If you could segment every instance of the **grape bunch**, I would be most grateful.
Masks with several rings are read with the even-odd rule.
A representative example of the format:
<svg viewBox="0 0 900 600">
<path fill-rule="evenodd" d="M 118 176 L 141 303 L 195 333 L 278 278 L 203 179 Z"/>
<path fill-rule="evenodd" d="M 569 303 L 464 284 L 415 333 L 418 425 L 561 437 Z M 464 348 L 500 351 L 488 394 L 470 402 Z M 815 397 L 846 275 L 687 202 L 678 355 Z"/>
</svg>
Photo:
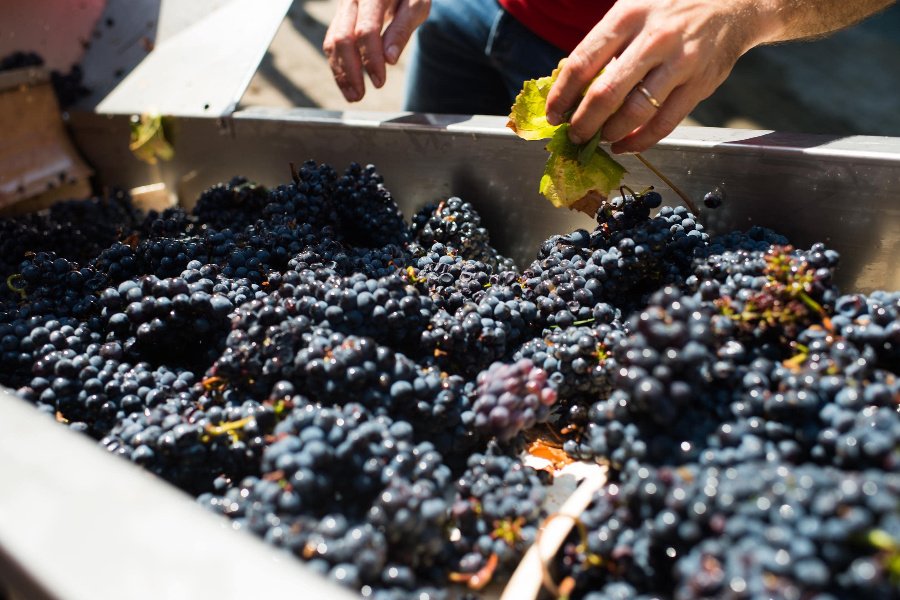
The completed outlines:
<svg viewBox="0 0 900 600">
<path fill-rule="evenodd" d="M 508 441 L 520 432 L 546 421 L 557 398 L 556 388 L 550 383 L 547 372 L 537 367 L 531 360 L 523 358 L 510 365 L 500 362 L 495 363 L 479 374 L 477 380 L 477 396 L 472 407 L 474 425 L 475 429 L 494 436 L 501 441 Z"/>
<path fill-rule="evenodd" d="M 495 271 L 514 269 L 514 263 L 509 259 L 501 255 L 490 244 L 490 237 L 486 228 L 482 226 L 481 217 L 471 204 L 458 197 L 453 196 L 437 204 L 428 204 L 421 209 L 412 217 L 411 236 L 425 250 L 436 244 L 444 245 L 449 251 L 465 260 L 471 260 L 483 263 Z"/>
<path fill-rule="evenodd" d="M 547 515 L 543 505 L 546 495 L 545 481 L 550 474 L 526 467 L 518 457 L 501 448 L 496 442 L 491 442 L 483 453 L 474 453 L 468 458 L 465 470 L 457 480 L 453 504 L 451 508 L 452 524 L 462 533 L 453 546 L 458 559 L 458 569 L 450 576 L 455 581 L 478 585 L 487 583 L 493 575 L 511 572 L 530 545 L 535 542 L 538 528 Z"/>
<path fill-rule="evenodd" d="M 240 176 L 207 189 L 192 207 L 142 214 L 124 194 L 60 203 L 44 213 L 0 220 L 0 382 L 58 422 L 94 438 L 102 447 L 194 495 L 202 505 L 305 562 L 318 572 L 371 598 L 458 597 L 505 583 L 554 511 L 548 500 L 560 468 L 576 460 L 606 465 L 609 477 L 549 564 L 543 583 L 572 598 L 888 598 L 900 596 L 900 353 L 900 293 L 842 293 L 833 283 L 839 255 L 821 243 L 803 249 L 764 227 L 712 236 L 689 210 L 664 205 L 657 191 L 627 191 L 600 204 L 594 226 L 552 236 L 535 249 L 534 261 L 518 266 L 499 254 L 474 206 L 457 197 L 437 198 L 406 221 L 376 168 L 352 163 L 344 172 L 310 160 L 291 168 L 291 180 L 267 187 Z M 545 471 L 525 466 L 528 452 L 553 459 Z"/>
<path fill-rule="evenodd" d="M 259 473 L 231 487 L 222 495 L 207 492 L 199 500 L 272 541 L 322 565 L 335 578 L 354 585 L 413 586 L 415 570 L 427 571 L 446 550 L 448 542 L 442 533 L 450 515 L 442 492 L 449 484 L 450 472 L 430 443 L 414 443 L 412 427 L 406 422 L 371 416 L 364 407 L 352 403 L 333 408 L 304 404 L 298 397 L 293 408 L 274 429 L 273 440 L 263 452 Z M 307 523 L 314 518 L 322 524 L 333 522 L 343 526 L 312 529 Z M 405 576 L 389 575 L 394 568 L 403 568 Z M 356 534 L 346 537 L 349 527 L 354 527 Z"/>
<path fill-rule="evenodd" d="M 556 575 L 578 589 L 617 589 L 628 592 L 621 597 L 655 597 L 662 595 L 678 599 L 792 597 L 816 596 L 889 598 L 897 596 L 890 574 L 895 571 L 899 478 L 876 470 L 848 473 L 830 467 L 809 464 L 794 466 L 768 461 L 748 461 L 727 469 L 692 465 L 658 468 L 641 467 L 624 472 L 620 482 L 597 494 L 588 510 L 580 517 L 585 534 L 571 535 L 557 558 Z"/>
</svg>

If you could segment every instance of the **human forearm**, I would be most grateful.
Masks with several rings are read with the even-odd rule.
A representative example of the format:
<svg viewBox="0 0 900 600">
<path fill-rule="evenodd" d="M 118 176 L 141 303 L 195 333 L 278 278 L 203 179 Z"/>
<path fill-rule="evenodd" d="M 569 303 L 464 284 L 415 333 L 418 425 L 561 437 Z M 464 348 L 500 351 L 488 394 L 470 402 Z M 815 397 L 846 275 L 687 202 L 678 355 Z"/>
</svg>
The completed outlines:
<svg viewBox="0 0 900 600">
<path fill-rule="evenodd" d="M 894 0 L 765 0 L 759 3 L 765 16 L 761 43 L 770 43 L 794 40 L 819 36 L 850 26 L 894 3 Z"/>
<path fill-rule="evenodd" d="M 670 0 L 617 0 L 615 5 L 569 56 L 548 95 L 547 118 L 553 125 L 569 119 L 569 138 L 576 143 L 586 141 L 599 131 L 615 152 L 643 151 L 670 133 L 698 103 L 711 94 L 725 79 L 740 56 L 759 45 L 819 36 L 852 25 L 892 3 L 888 0 Z"/>
</svg>

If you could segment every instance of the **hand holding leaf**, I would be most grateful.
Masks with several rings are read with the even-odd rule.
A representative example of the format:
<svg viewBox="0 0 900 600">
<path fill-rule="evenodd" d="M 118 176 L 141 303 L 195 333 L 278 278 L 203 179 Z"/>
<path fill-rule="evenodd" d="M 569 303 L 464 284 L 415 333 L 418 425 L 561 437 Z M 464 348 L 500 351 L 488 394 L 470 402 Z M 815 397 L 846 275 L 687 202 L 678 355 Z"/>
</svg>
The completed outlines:
<svg viewBox="0 0 900 600">
<path fill-rule="evenodd" d="M 579 210 L 593 217 L 599 207 L 612 190 L 618 188 L 626 170 L 599 147 L 599 134 L 584 144 L 576 145 L 569 141 L 567 134 L 568 124 L 552 125 L 547 122 L 546 105 L 547 95 L 559 71 L 558 67 L 550 76 L 525 82 L 513 105 L 507 126 L 520 137 L 527 140 L 551 139 L 546 148 L 550 154 L 540 181 L 539 191 L 555 206 Z"/>
</svg>

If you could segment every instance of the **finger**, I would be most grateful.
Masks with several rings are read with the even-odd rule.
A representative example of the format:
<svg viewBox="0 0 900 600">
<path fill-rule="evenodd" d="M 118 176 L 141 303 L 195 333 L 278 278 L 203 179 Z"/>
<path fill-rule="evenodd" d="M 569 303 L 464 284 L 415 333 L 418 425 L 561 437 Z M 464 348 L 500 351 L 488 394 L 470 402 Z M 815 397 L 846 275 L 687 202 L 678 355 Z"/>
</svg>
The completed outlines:
<svg viewBox="0 0 900 600">
<path fill-rule="evenodd" d="M 677 88 L 671 93 L 653 118 L 626 137 L 612 145 L 611 150 L 616 154 L 628 152 L 641 152 L 651 147 L 674 130 L 693 109 L 702 98 L 702 94 L 698 94 L 692 85 L 688 83 Z"/>
<path fill-rule="evenodd" d="M 667 66 L 663 65 L 651 70 L 637 85 L 629 94 L 622 105 L 603 125 L 601 138 L 609 142 L 617 142 L 654 117 L 678 83 L 677 77 Z M 654 106 L 650 99 L 641 91 L 639 85 L 643 87 L 660 106 Z"/>
<path fill-rule="evenodd" d="M 608 118 L 622 106 L 628 93 L 637 85 L 641 78 L 660 62 L 656 57 L 649 55 L 639 43 L 635 42 L 629 46 L 615 62 L 608 65 L 605 71 L 590 85 L 581 102 L 570 119 L 569 137 L 572 142 L 577 144 L 589 139 L 604 125 Z"/>
<path fill-rule="evenodd" d="M 413 0 L 409 2 L 402 2 L 398 8 L 390 24 L 385 31 L 383 39 L 384 56 L 389 64 L 396 64 L 401 53 L 408 43 L 415 29 L 425 21 L 430 10 L 430 0 L 419 1 Z"/>
<path fill-rule="evenodd" d="M 630 40 L 631 35 L 616 34 L 617 27 L 613 27 L 614 22 L 608 23 L 605 17 L 584 39 L 572 52 L 565 61 L 556 80 L 547 95 L 546 112 L 549 122 L 555 125 L 563 122 L 563 115 L 571 111 L 581 101 L 583 92 L 597 75 Z"/>
<path fill-rule="evenodd" d="M 387 9 L 385 0 L 360 0 L 359 13 L 357 18 L 355 31 L 356 43 L 363 66 L 374 86 L 378 88 L 383 86 L 386 74 L 385 65 L 381 35 L 384 24 L 384 20 Z"/>
<path fill-rule="evenodd" d="M 352 102 L 362 99 L 365 89 L 362 73 L 362 67 L 354 36 L 357 14 L 357 4 L 354 0 L 343 4 L 338 10 L 335 18 L 329 27 L 323 43 L 323 50 L 326 55 L 336 83 L 347 101 Z"/>
</svg>

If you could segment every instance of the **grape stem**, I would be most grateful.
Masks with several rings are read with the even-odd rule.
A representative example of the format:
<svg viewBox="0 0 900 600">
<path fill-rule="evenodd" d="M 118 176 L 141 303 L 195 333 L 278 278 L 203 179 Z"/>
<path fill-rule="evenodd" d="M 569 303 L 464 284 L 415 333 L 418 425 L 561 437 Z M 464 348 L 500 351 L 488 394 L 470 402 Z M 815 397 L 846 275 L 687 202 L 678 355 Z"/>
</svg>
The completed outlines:
<svg viewBox="0 0 900 600">
<path fill-rule="evenodd" d="M 494 553 L 492 553 L 483 567 L 478 571 L 474 573 L 461 573 L 451 572 L 448 577 L 451 582 L 458 583 L 463 583 L 470 589 L 474 591 L 479 591 L 485 587 L 491 580 L 499 562 L 498 556 Z"/>
<path fill-rule="evenodd" d="M 16 280 L 21 280 L 23 276 L 19 273 L 14 274 L 6 278 L 7 287 L 12 291 L 20 295 L 22 300 L 27 300 L 26 285 L 16 285 Z"/>
<path fill-rule="evenodd" d="M 699 209 L 685 193 L 640 153 L 636 153 L 635 156 L 651 171 L 667 185 L 679 196 L 686 206 L 694 215 L 698 216 L 701 214 Z"/>
</svg>

